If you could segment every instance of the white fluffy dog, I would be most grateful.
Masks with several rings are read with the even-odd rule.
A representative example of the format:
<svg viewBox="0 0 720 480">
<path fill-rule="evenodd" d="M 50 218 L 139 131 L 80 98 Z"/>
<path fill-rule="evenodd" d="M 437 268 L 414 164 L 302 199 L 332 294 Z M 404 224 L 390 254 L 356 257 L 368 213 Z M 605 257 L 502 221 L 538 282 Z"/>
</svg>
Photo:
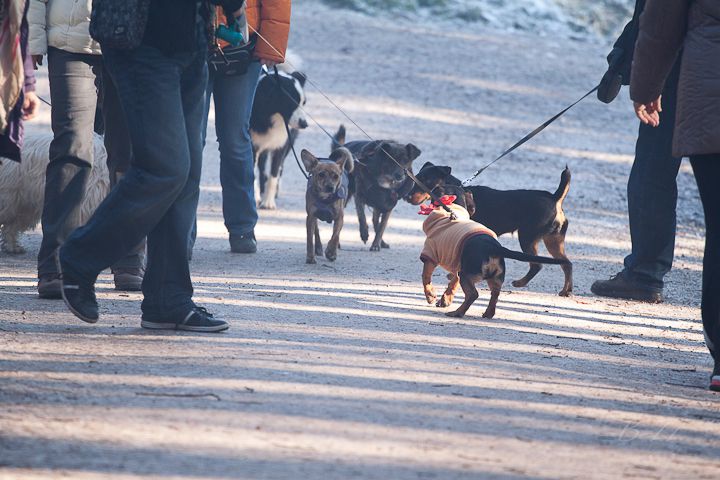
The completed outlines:
<svg viewBox="0 0 720 480">
<path fill-rule="evenodd" d="M 0 249 L 4 252 L 12 254 L 22 254 L 26 251 L 19 242 L 19 234 L 35 227 L 40 221 L 43 208 L 46 169 L 49 162 L 49 147 L 53 137 L 49 134 L 27 134 L 22 151 L 22 163 L 17 163 L 7 159 L 0 159 Z M 106 196 L 110 189 L 109 173 L 106 164 L 107 156 L 101 135 L 94 135 L 94 165 L 89 176 L 85 194 L 81 205 L 70 220 L 71 226 L 76 227 L 83 225 Z"/>
</svg>

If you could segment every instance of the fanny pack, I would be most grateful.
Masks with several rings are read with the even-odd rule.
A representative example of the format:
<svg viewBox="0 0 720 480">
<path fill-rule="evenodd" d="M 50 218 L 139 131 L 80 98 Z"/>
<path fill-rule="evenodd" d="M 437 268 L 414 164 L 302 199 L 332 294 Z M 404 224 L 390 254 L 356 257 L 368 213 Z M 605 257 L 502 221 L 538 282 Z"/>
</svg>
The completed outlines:
<svg viewBox="0 0 720 480">
<path fill-rule="evenodd" d="M 107 47 L 126 50 L 137 48 L 142 43 L 148 19 L 150 0 L 93 0 L 92 5 L 89 32 L 92 38 L 96 40 L 103 48 Z"/>
<path fill-rule="evenodd" d="M 257 36 L 252 36 L 247 44 L 235 47 L 229 46 L 223 48 L 217 47 L 210 55 L 208 61 L 210 68 L 213 68 L 216 73 L 229 76 L 242 75 L 246 73 L 251 63 L 255 61 L 254 56 L 254 52 L 257 41 Z"/>
</svg>

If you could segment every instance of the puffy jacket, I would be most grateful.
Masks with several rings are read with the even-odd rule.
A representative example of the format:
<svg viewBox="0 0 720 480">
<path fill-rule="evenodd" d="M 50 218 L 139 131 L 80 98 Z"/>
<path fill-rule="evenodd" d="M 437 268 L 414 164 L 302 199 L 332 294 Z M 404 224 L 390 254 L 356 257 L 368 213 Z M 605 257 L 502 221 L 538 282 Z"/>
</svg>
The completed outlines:
<svg viewBox="0 0 720 480">
<path fill-rule="evenodd" d="M 646 104 L 656 99 L 661 93 L 666 79 L 681 48 L 683 48 L 681 70 L 678 91 L 678 101 L 675 133 L 673 143 L 673 152 L 676 157 L 720 153 L 720 70 L 717 63 L 720 58 L 720 3 L 716 0 L 648 0 L 640 22 L 640 31 L 635 51 L 632 73 L 630 94 L 634 101 Z"/>
<path fill-rule="evenodd" d="M 261 59 L 271 60 L 279 63 L 283 63 L 287 47 L 290 29 L 291 7 L 291 0 L 246 0 L 246 12 L 250 33 L 258 32 L 264 38 L 259 38 L 255 51 L 255 56 Z M 218 17 L 221 22 L 226 22 L 222 9 L 218 9 Z"/>
<path fill-rule="evenodd" d="M 43 55 L 47 53 L 48 46 L 74 53 L 95 54 L 101 54 L 100 45 L 89 36 L 90 14 L 93 0 L 29 0 L 30 4 L 28 15 L 30 30 L 30 54 L 35 55 Z"/>
</svg>

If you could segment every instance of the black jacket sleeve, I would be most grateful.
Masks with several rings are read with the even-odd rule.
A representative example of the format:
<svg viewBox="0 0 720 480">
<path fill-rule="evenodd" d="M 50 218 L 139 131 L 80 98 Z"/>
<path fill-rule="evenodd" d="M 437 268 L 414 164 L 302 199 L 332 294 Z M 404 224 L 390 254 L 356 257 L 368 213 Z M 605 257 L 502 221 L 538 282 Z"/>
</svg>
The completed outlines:
<svg viewBox="0 0 720 480">
<path fill-rule="evenodd" d="M 632 20 L 626 25 L 622 33 L 614 44 L 613 49 L 610 53 L 607 58 L 609 70 L 619 74 L 622 78 L 622 85 L 629 85 L 630 81 L 632 64 L 635 46 L 639 32 L 640 16 L 644 9 L 646 0 L 636 0 L 635 8 Z"/>
<path fill-rule="evenodd" d="M 211 3 L 221 6 L 228 12 L 234 12 L 241 8 L 245 2 L 245 0 L 211 0 Z"/>
</svg>

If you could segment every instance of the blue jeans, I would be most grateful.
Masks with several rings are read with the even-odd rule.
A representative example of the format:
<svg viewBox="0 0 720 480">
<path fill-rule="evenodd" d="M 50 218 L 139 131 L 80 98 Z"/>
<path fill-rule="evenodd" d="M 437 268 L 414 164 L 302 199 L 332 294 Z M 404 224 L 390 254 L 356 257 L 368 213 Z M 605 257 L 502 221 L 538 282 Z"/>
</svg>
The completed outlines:
<svg viewBox="0 0 720 480">
<path fill-rule="evenodd" d="M 661 120 L 660 126 L 655 128 L 641 123 L 636 148 L 636 153 L 627 187 L 629 220 L 632 246 L 632 252 L 624 259 L 625 273 L 635 280 L 660 289 L 664 286 L 664 277 L 670 270 L 673 262 L 676 232 L 677 178 L 681 160 L 672 156 L 672 144 L 675 120 L 679 66 L 679 61 L 668 78 L 663 94 Z"/>
<path fill-rule="evenodd" d="M 202 155 L 202 128 L 207 80 L 206 49 L 200 49 L 194 53 L 167 55 L 152 47 L 143 46 L 131 51 L 104 49 L 104 60 L 117 89 L 127 123 L 132 144 L 133 158 L 129 169 L 85 226 L 75 230 L 60 251 L 68 269 L 81 280 L 95 281 L 99 273 L 135 247 L 147 236 L 147 268 L 143 283 L 143 317 L 164 317 L 186 314 L 194 305 L 192 301 L 193 290 L 189 271 L 187 242 L 197 209 Z"/>
<path fill-rule="evenodd" d="M 241 235 L 253 232 L 258 220 L 254 189 L 254 158 L 250 130 L 250 119 L 256 90 L 261 70 L 260 62 L 253 62 L 245 75 L 228 76 L 214 73 L 212 67 L 210 71 L 206 101 L 206 111 L 205 122 L 206 126 L 212 94 L 215 107 L 215 127 L 220 153 L 220 177 L 223 201 L 223 214 L 226 227 L 231 235 Z"/>
</svg>

